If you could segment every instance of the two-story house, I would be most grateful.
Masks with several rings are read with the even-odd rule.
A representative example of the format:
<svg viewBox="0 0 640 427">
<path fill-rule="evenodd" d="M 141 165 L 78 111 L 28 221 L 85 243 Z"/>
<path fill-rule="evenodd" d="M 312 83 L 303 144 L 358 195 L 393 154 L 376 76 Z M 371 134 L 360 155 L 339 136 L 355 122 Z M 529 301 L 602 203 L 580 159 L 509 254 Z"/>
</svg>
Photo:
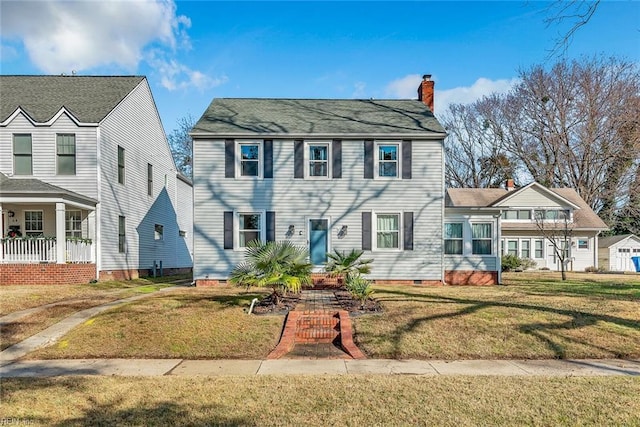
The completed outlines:
<svg viewBox="0 0 640 427">
<path fill-rule="evenodd" d="M 320 271 L 329 251 L 363 249 L 366 258 L 374 258 L 371 278 L 377 281 L 412 283 L 442 282 L 444 273 L 442 224 L 444 215 L 444 130 L 433 114 L 433 81 L 426 75 L 420 86 L 418 100 L 267 99 L 214 99 L 192 130 L 194 142 L 194 167 L 195 241 L 194 278 L 199 285 L 224 282 L 235 265 L 242 261 L 247 243 L 252 240 L 286 240 L 308 247 L 311 261 Z"/>
<path fill-rule="evenodd" d="M 0 76 L 0 201 L 2 242 L 0 256 L 0 284 L 86 283 L 93 279 L 132 278 L 147 274 L 161 264 L 165 273 L 190 270 L 192 266 L 192 182 L 177 172 L 146 77 L 135 76 Z"/>
</svg>

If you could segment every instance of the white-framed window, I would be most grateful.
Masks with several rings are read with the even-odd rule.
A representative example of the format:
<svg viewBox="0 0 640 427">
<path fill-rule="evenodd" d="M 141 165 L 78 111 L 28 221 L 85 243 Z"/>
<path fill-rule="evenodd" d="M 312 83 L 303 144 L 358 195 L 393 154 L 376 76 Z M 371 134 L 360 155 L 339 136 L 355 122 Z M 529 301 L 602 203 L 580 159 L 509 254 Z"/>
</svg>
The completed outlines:
<svg viewBox="0 0 640 427">
<path fill-rule="evenodd" d="M 187 233 L 187 232 L 183 230 L 179 230 L 179 237 L 185 238 Z"/>
<path fill-rule="evenodd" d="M 66 210 L 65 213 L 65 233 L 66 237 L 82 238 L 82 216 L 80 210 Z"/>
<path fill-rule="evenodd" d="M 328 142 L 305 142 L 305 148 L 306 176 L 310 178 L 330 178 L 330 162 L 331 154 L 330 150 L 331 144 Z"/>
<path fill-rule="evenodd" d="M 237 171 L 236 176 L 243 178 L 261 178 L 263 174 L 262 145 L 259 141 L 237 141 Z"/>
<path fill-rule="evenodd" d="M 162 241 L 163 239 L 164 233 L 164 229 L 163 225 L 159 224 L 155 224 L 154 227 L 154 239 L 157 241 Z"/>
<path fill-rule="evenodd" d="M 464 223 L 460 222 L 450 223 L 444 223 L 444 246 L 445 254 L 459 255 L 463 255 L 463 224 Z"/>
<path fill-rule="evenodd" d="M 31 134 L 13 134 L 13 155 L 14 165 L 13 171 L 14 175 L 33 175 L 32 160 L 32 138 Z"/>
<path fill-rule="evenodd" d="M 377 177 L 382 178 L 401 178 L 401 164 L 400 160 L 401 156 L 400 142 L 392 142 L 378 141 L 375 146 L 375 162 L 374 166 L 376 171 Z"/>
<path fill-rule="evenodd" d="M 578 238 L 577 241 L 577 248 L 580 249 L 589 249 L 589 239 L 587 238 Z"/>
<path fill-rule="evenodd" d="M 39 210 L 39 211 L 24 211 L 25 223 L 25 230 L 26 236 L 33 237 L 39 237 L 43 236 L 43 211 Z"/>
<path fill-rule="evenodd" d="M 518 240 L 507 240 L 507 254 L 509 255 L 518 256 Z"/>
<path fill-rule="evenodd" d="M 57 134 L 56 137 L 57 163 L 57 175 L 76 175 L 76 143 L 75 134 Z"/>
<path fill-rule="evenodd" d="M 384 250 L 392 249 L 397 250 L 401 249 L 401 213 L 375 213 L 374 217 L 375 237 L 375 249 Z"/>
<path fill-rule="evenodd" d="M 241 248 L 246 248 L 249 242 L 256 240 L 263 241 L 265 240 L 265 230 L 266 232 L 265 216 L 265 212 L 237 212 L 236 217 L 237 227 L 233 228 L 237 230 L 237 245 L 234 247 Z"/>
<path fill-rule="evenodd" d="M 538 220 L 553 221 L 558 221 L 571 220 L 571 214 L 569 209 L 535 209 L 534 212 L 534 218 Z"/>
<path fill-rule="evenodd" d="M 544 258 L 544 252 L 543 254 L 544 248 L 544 241 L 542 240 L 534 240 L 534 258 L 539 259 L 540 259 Z"/>
<path fill-rule="evenodd" d="M 531 209 L 510 209 L 502 212 L 502 220 L 531 220 Z"/>
<path fill-rule="evenodd" d="M 471 223 L 472 237 L 472 254 L 481 255 L 492 255 L 493 230 L 493 223 Z"/>
<path fill-rule="evenodd" d="M 521 258 L 531 258 L 531 252 L 530 247 L 531 241 L 529 240 L 523 240 L 519 243 L 521 243 Z"/>
</svg>

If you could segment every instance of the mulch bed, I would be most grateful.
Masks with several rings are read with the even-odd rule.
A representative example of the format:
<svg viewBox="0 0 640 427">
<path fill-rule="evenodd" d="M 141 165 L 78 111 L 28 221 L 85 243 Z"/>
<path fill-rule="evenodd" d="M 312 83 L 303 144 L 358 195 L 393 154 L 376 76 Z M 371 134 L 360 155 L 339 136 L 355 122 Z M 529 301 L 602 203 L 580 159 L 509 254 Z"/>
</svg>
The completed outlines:
<svg viewBox="0 0 640 427">
<path fill-rule="evenodd" d="M 289 293 L 283 296 L 280 294 L 277 305 L 272 294 L 268 295 L 254 305 L 253 313 L 258 315 L 277 314 L 285 314 L 294 309 L 300 301 L 300 294 Z M 368 299 L 363 307 L 359 300 L 354 299 L 349 292 L 344 289 L 335 289 L 334 293 L 341 307 L 353 315 L 372 313 L 382 313 L 382 308 L 379 302 L 373 299 Z"/>
</svg>

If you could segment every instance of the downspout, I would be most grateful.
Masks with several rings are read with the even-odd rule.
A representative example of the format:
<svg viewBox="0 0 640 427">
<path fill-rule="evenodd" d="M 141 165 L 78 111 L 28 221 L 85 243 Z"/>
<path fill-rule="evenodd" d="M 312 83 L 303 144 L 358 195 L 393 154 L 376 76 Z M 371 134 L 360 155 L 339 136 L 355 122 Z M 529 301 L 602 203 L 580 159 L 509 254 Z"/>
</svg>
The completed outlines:
<svg viewBox="0 0 640 427">
<path fill-rule="evenodd" d="M 598 237 L 601 232 L 601 231 L 597 230 L 595 235 L 594 238 L 594 247 L 593 249 L 594 265 L 597 272 L 599 267 L 598 262 L 598 254 L 599 248 L 598 241 Z"/>
<path fill-rule="evenodd" d="M 496 252 L 496 263 L 497 267 L 498 285 L 502 285 L 502 281 L 501 258 L 502 254 L 500 250 L 501 244 L 501 224 L 502 210 L 500 210 L 500 214 L 496 217 L 497 229 Z"/>
<path fill-rule="evenodd" d="M 95 208 L 95 250 L 94 248 L 95 255 L 96 275 L 95 279 L 99 281 L 99 274 L 101 270 L 101 203 L 102 199 L 101 176 L 102 161 L 101 156 L 101 129 L 98 125 L 96 129 L 96 151 L 97 197 L 98 202 Z"/>
<path fill-rule="evenodd" d="M 258 298 L 254 298 L 251 303 L 248 313 L 249 315 L 251 314 L 255 304 L 258 300 Z"/>
</svg>

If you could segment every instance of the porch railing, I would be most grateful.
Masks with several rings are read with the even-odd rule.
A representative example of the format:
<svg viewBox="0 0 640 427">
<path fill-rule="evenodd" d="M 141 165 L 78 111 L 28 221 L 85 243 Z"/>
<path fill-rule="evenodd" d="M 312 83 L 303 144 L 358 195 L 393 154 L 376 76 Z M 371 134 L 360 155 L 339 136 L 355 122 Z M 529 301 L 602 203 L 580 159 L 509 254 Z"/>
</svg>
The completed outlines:
<svg viewBox="0 0 640 427">
<path fill-rule="evenodd" d="M 57 243 L 55 238 L 2 238 L 0 262 L 7 263 L 57 263 Z M 70 239 L 65 241 L 65 259 L 61 262 L 78 263 L 93 262 L 92 255 L 92 242 L 87 239 Z"/>
</svg>

